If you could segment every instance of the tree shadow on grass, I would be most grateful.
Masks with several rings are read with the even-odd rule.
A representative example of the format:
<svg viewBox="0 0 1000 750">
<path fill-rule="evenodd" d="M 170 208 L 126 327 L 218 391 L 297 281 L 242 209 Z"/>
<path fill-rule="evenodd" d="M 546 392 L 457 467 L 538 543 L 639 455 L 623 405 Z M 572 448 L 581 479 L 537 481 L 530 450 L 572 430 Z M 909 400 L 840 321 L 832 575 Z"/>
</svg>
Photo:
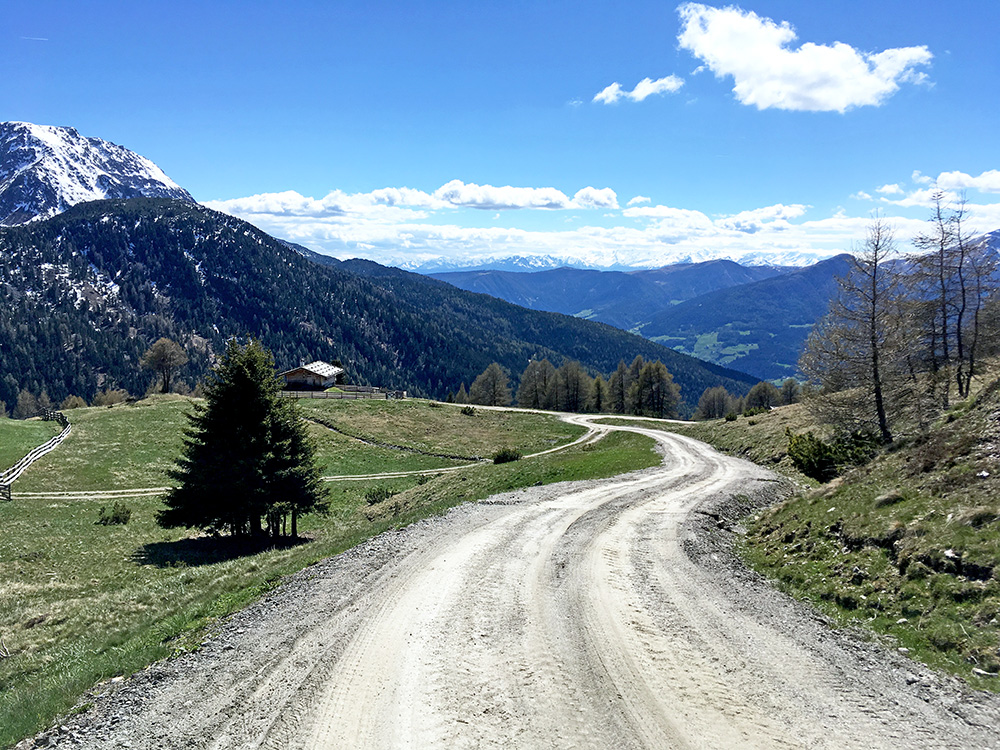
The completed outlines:
<svg viewBox="0 0 1000 750">
<path fill-rule="evenodd" d="M 257 538 L 208 537 L 188 538 L 170 542 L 155 542 L 142 545 L 132 554 L 132 560 L 141 565 L 151 565 L 159 568 L 182 567 L 188 566 L 193 567 L 217 563 L 254 555 L 267 550 L 292 548 L 307 543 L 312 540 L 302 537 Z"/>
</svg>

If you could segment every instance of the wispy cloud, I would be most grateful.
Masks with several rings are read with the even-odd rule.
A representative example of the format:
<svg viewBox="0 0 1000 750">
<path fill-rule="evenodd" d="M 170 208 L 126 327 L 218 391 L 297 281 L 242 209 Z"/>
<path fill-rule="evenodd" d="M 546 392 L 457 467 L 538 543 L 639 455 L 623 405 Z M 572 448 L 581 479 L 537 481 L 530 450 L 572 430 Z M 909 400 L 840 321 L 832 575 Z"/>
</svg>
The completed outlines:
<svg viewBox="0 0 1000 750">
<path fill-rule="evenodd" d="M 631 206 L 649 203 L 652 202 L 650 198 L 645 196 L 637 195 L 628 201 L 627 205 Z"/>
<path fill-rule="evenodd" d="M 593 97 L 593 102 L 608 104 L 613 104 L 624 98 L 637 102 L 643 101 L 650 96 L 677 92 L 684 84 L 684 80 L 676 76 L 672 75 L 655 80 L 644 78 L 630 91 L 624 90 L 618 82 L 612 83 Z"/>
<path fill-rule="evenodd" d="M 915 69 L 929 64 L 933 56 L 926 46 L 894 48 L 875 53 L 862 52 L 844 43 L 824 45 L 807 42 L 796 48 L 789 47 L 798 37 L 789 22 L 779 22 L 736 7 L 715 8 L 697 3 L 685 3 L 678 8 L 682 23 L 678 39 L 680 46 L 699 58 L 718 78 L 733 77 L 735 97 L 742 103 L 764 109 L 843 112 L 859 106 L 878 106 L 898 90 L 901 83 L 918 83 L 926 80 L 926 74 Z"/>
<path fill-rule="evenodd" d="M 25 36 L 21 36 L 20 39 L 28 41 L 44 42 L 48 42 L 50 40 L 47 38 L 37 37 Z"/>
</svg>

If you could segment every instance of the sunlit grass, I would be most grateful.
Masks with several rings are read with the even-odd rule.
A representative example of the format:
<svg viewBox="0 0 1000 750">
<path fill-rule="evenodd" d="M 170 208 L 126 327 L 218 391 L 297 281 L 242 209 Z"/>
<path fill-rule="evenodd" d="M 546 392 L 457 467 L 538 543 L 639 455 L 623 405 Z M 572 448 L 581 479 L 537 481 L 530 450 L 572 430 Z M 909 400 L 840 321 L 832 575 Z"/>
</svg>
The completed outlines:
<svg viewBox="0 0 1000 750">
<path fill-rule="evenodd" d="M 56 422 L 46 422 L 39 419 L 24 420 L 4 419 L 0 418 L 0 472 L 8 469 L 33 449 L 59 434 L 62 428 Z"/>
</svg>

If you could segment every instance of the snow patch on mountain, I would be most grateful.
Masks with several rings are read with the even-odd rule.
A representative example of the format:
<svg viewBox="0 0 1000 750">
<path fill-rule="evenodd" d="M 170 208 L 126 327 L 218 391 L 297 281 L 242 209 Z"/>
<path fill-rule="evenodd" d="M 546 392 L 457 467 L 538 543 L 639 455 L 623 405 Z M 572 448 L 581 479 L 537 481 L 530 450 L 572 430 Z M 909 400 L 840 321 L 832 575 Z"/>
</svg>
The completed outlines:
<svg viewBox="0 0 1000 750">
<path fill-rule="evenodd" d="M 463 258 L 446 258 L 422 259 L 418 261 L 381 258 L 379 262 L 422 274 L 428 274 L 458 271 L 489 270 L 531 272 L 566 267 L 605 271 L 626 271 L 661 267 L 665 265 L 690 264 L 722 259 L 734 261 L 744 266 L 781 266 L 800 267 L 809 266 L 836 255 L 796 251 L 748 253 L 721 253 L 707 250 L 702 252 L 673 255 L 669 257 L 649 258 L 644 262 L 622 263 L 617 257 L 609 258 L 570 256 L 559 257 L 550 255 L 528 256 L 470 256 Z"/>
<path fill-rule="evenodd" d="M 193 202 L 193 198 L 150 160 L 123 147 L 100 139 L 81 136 L 74 128 L 46 126 L 20 122 L 0 122 L 0 225 L 10 226 L 48 218 L 78 203 L 102 199 L 148 197 L 180 199 Z"/>
</svg>

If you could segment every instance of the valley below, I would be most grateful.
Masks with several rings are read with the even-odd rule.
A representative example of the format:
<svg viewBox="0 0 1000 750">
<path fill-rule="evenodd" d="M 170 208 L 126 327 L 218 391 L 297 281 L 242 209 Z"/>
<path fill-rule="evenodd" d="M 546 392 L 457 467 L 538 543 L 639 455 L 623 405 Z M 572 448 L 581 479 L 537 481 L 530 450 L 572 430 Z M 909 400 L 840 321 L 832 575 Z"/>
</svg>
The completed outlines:
<svg viewBox="0 0 1000 750">
<path fill-rule="evenodd" d="M 721 748 L 770 747 L 999 747 L 1000 698 L 970 689 L 954 678 L 942 677 L 852 630 L 833 630 L 816 611 L 785 596 L 740 564 L 733 551 L 741 517 L 788 494 L 784 480 L 746 461 L 721 455 L 699 441 L 637 426 L 598 424 L 594 417 L 566 416 L 567 421 L 601 431 L 630 431 L 658 441 L 662 465 L 614 478 L 523 488 L 459 506 L 445 514 L 388 532 L 292 575 L 266 597 L 223 621 L 199 650 L 157 664 L 123 681 L 101 683 L 81 704 L 81 710 L 33 742 L 75 748 L 284 748 L 521 747 Z"/>
</svg>

